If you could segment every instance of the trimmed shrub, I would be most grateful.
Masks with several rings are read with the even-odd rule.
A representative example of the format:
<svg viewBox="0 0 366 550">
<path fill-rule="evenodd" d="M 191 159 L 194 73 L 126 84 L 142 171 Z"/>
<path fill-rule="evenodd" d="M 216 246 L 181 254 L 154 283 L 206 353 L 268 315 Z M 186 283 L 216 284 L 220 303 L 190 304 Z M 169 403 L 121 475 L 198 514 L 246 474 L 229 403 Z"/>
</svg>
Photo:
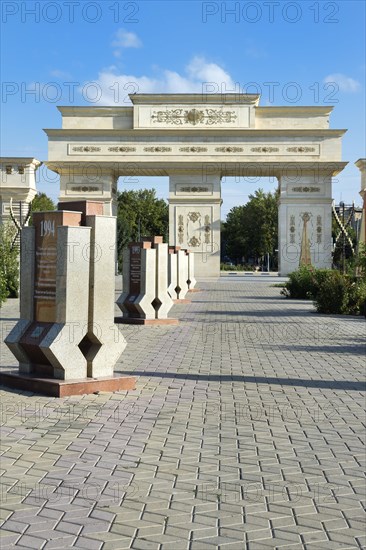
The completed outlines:
<svg viewBox="0 0 366 550">
<path fill-rule="evenodd" d="M 289 281 L 285 282 L 285 287 L 280 293 L 289 298 L 300 299 L 312 299 L 315 297 L 317 290 L 317 282 L 314 273 L 315 271 L 313 267 L 309 266 L 301 266 L 298 270 L 289 274 Z"/>
<path fill-rule="evenodd" d="M 347 313 L 349 294 L 348 296 L 349 283 L 346 277 L 336 270 L 329 270 L 329 272 L 323 279 L 318 289 L 314 303 L 316 309 L 319 313 L 334 314 L 340 314 Z"/>
<path fill-rule="evenodd" d="M 326 269 L 315 269 L 310 266 L 303 266 L 289 275 L 289 280 L 281 292 L 285 296 L 289 298 L 300 299 L 312 299 L 316 308 L 319 313 L 332 314 L 346 314 L 357 315 L 361 314 L 366 316 L 366 277 L 352 277 L 341 274 L 338 270 Z"/>
</svg>

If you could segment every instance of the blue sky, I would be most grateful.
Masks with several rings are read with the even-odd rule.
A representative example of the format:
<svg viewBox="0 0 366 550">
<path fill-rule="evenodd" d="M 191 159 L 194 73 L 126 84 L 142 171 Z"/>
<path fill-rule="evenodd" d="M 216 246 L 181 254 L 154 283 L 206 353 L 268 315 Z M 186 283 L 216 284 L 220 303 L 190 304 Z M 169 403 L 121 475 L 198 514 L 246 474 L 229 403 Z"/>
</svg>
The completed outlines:
<svg viewBox="0 0 366 550">
<path fill-rule="evenodd" d="M 202 82 L 213 82 L 213 88 L 218 92 L 233 91 L 262 92 L 260 105 L 332 105 L 331 128 L 348 128 L 343 143 L 343 159 L 350 163 L 333 184 L 333 195 L 337 202 L 341 199 L 348 203 L 354 201 L 359 204 L 360 173 L 353 163 L 365 154 L 365 3 L 361 1 L 322 2 L 252 1 L 233 2 L 169 1 L 58 1 L 18 2 L 2 0 L 2 27 L 1 50 L 2 104 L 1 155 L 34 156 L 41 160 L 47 160 L 47 138 L 41 128 L 60 128 L 61 117 L 55 106 L 62 105 L 128 104 L 128 92 L 181 92 L 202 91 Z M 246 202 L 250 193 L 260 186 L 270 191 L 276 184 L 263 179 L 259 181 L 224 181 L 222 188 L 224 202 L 222 212 L 224 217 L 230 208 Z M 118 188 L 156 187 L 159 195 L 166 198 L 168 192 L 167 179 L 141 178 L 135 184 L 121 180 Z M 56 199 L 58 191 L 57 179 L 52 180 L 43 169 L 40 174 L 38 188 Z M 95 92 L 99 93 L 99 104 L 95 100 Z M 27 94 L 33 88 L 35 93 Z"/>
</svg>

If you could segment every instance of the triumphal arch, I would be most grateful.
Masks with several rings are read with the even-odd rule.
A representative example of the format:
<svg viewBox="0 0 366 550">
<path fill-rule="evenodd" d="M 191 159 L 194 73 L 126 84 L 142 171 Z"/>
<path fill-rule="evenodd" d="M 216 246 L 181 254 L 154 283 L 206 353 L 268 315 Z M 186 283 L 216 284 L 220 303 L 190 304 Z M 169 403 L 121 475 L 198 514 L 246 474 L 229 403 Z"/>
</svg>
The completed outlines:
<svg viewBox="0 0 366 550">
<path fill-rule="evenodd" d="M 333 107 L 313 106 L 309 107 L 297 106 L 273 107 L 259 106 L 259 94 L 135 94 L 130 96 L 132 106 L 90 107 L 59 107 L 62 117 L 62 129 L 46 129 L 49 140 L 49 168 L 60 174 L 60 199 L 64 201 L 84 199 L 103 201 L 105 215 L 116 214 L 117 181 L 119 176 L 169 176 L 169 244 L 190 249 L 195 255 L 196 274 L 202 277 L 218 277 L 220 272 L 220 223 L 221 185 L 227 177 L 234 176 L 238 185 L 245 185 L 245 177 L 276 177 L 280 189 L 279 210 L 279 273 L 285 275 L 297 268 L 300 262 L 310 263 L 316 267 L 330 267 L 332 246 L 331 227 L 332 180 L 347 164 L 341 161 L 341 139 L 345 130 L 329 129 L 329 117 Z"/>
</svg>

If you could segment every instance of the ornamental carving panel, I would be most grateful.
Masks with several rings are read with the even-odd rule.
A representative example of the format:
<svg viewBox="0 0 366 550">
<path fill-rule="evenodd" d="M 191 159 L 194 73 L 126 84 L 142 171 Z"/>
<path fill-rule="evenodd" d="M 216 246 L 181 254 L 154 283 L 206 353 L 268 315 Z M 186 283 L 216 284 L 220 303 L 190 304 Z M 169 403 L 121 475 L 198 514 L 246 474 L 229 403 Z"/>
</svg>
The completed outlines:
<svg viewBox="0 0 366 550">
<path fill-rule="evenodd" d="M 209 191 L 208 187 L 202 187 L 194 186 L 192 187 L 180 187 L 179 191 L 186 193 L 198 193 L 207 192 Z"/>
<path fill-rule="evenodd" d="M 66 194 L 73 194 L 88 193 L 92 193 L 96 194 L 97 193 L 101 195 L 103 194 L 103 191 L 100 186 L 86 185 L 68 185 L 66 190 Z"/>
<path fill-rule="evenodd" d="M 71 149 L 75 152 L 100 152 L 101 150 L 101 148 L 100 147 L 92 146 L 76 146 Z"/>
<path fill-rule="evenodd" d="M 301 147 L 288 147 L 287 150 L 288 152 L 301 153 L 305 153 L 314 152 L 317 150 L 313 147 L 299 146 Z"/>
<path fill-rule="evenodd" d="M 300 193 L 305 192 L 303 193 L 320 192 L 320 187 L 308 186 L 300 186 L 298 187 L 293 187 L 292 190 L 293 192 Z"/>
<path fill-rule="evenodd" d="M 204 246 L 211 244 L 212 238 L 212 216 L 211 207 L 204 206 L 198 211 L 190 211 L 188 207 L 179 207 L 176 218 L 177 222 L 176 231 L 176 241 L 178 245 L 194 249 L 202 248 Z"/>
<path fill-rule="evenodd" d="M 322 217 L 319 215 L 318 214 L 316 221 L 316 241 L 319 245 L 322 241 Z"/>
<path fill-rule="evenodd" d="M 241 147 L 237 147 L 233 146 L 231 147 L 216 147 L 215 150 L 217 152 L 230 153 L 243 152 L 243 148 Z"/>
<path fill-rule="evenodd" d="M 210 217 L 209 215 L 205 215 L 205 219 L 204 222 L 205 226 L 204 230 L 205 234 L 204 233 L 205 244 L 210 244 L 211 240 L 211 230 Z"/>
<path fill-rule="evenodd" d="M 198 238 L 194 236 L 188 241 L 188 245 L 191 247 L 197 247 L 201 244 L 201 240 Z"/>
<path fill-rule="evenodd" d="M 144 151 L 147 152 L 153 152 L 157 153 L 166 152 L 170 152 L 172 151 L 171 147 L 167 147 L 161 146 L 159 147 L 144 147 Z"/>
<path fill-rule="evenodd" d="M 292 215 L 290 217 L 290 226 L 289 231 L 290 229 L 289 240 L 290 244 L 294 244 L 295 242 L 295 229 L 296 231 L 295 224 L 295 217 L 296 216 Z"/>
<path fill-rule="evenodd" d="M 316 251 L 322 247 L 327 239 L 325 237 L 326 227 L 324 227 L 325 219 L 323 212 L 323 209 L 319 207 L 312 211 L 300 211 L 300 209 L 296 209 L 296 212 L 288 216 L 288 234 L 287 238 L 289 244 L 295 244 L 299 246 L 301 259 L 300 263 L 307 265 L 312 254 L 316 254 Z M 332 228 L 328 227 L 328 231 L 330 232 Z"/>
<path fill-rule="evenodd" d="M 130 147 L 126 146 L 124 147 L 108 147 L 108 151 L 113 152 L 135 152 L 136 150 L 136 148 L 134 147 Z"/>
<path fill-rule="evenodd" d="M 198 212 L 190 212 L 188 215 L 188 219 L 194 223 L 201 218 L 201 214 Z"/>
<path fill-rule="evenodd" d="M 201 213 L 197 211 L 187 213 L 187 243 L 189 247 L 198 248 L 202 243 L 202 218 Z"/>
<path fill-rule="evenodd" d="M 278 152 L 280 148 L 276 147 L 264 146 L 266 147 L 255 147 L 251 148 L 251 151 L 254 152 L 263 153 L 267 153 Z"/>
<path fill-rule="evenodd" d="M 203 152 L 207 152 L 207 148 L 205 147 L 197 147 L 191 146 L 193 147 L 180 147 L 179 150 L 181 152 L 189 152 L 194 153 Z"/>
<path fill-rule="evenodd" d="M 174 126 L 185 125 L 190 125 L 194 126 L 199 124 L 210 125 L 208 126 L 223 124 L 234 124 L 237 118 L 235 111 L 225 111 L 221 109 L 205 108 L 207 109 L 195 109 L 195 108 L 188 110 L 179 108 L 177 109 L 170 109 L 159 111 L 153 111 L 151 117 L 152 123 L 161 123 L 170 124 Z"/>
<path fill-rule="evenodd" d="M 183 215 L 179 215 L 178 218 L 178 226 L 177 230 L 178 238 L 178 243 L 181 244 L 183 243 L 184 239 L 184 220 Z"/>
</svg>

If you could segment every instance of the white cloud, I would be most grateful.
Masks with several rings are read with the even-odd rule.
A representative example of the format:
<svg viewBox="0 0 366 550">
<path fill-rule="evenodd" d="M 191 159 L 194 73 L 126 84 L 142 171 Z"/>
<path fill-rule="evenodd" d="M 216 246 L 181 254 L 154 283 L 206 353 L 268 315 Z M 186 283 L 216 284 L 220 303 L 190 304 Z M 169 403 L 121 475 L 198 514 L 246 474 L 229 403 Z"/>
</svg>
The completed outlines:
<svg viewBox="0 0 366 550">
<path fill-rule="evenodd" d="M 324 78 L 323 83 L 336 83 L 338 86 L 340 91 L 353 93 L 359 91 L 362 85 L 356 80 L 341 73 L 335 73 L 329 75 Z"/>
<path fill-rule="evenodd" d="M 142 42 L 135 33 L 127 31 L 121 28 L 115 34 L 115 38 L 112 42 L 112 47 L 116 48 L 113 53 L 117 57 L 121 57 L 121 49 L 128 48 L 138 48 L 142 46 Z"/>
<path fill-rule="evenodd" d="M 70 73 L 60 70 L 56 69 L 50 72 L 50 75 L 56 78 L 63 79 L 70 79 L 71 77 Z"/>
<path fill-rule="evenodd" d="M 189 93 L 216 92 L 223 93 L 235 90 L 235 84 L 231 77 L 223 68 L 216 64 L 208 62 L 202 57 L 194 57 L 185 69 L 184 74 L 166 69 L 160 71 L 156 77 L 142 75 L 140 76 L 124 74 L 118 74 L 118 69 L 113 66 L 106 69 L 100 72 L 96 81 L 99 85 L 102 91 L 102 95 L 99 103 L 104 105 L 125 104 L 130 104 L 128 93 Z M 209 82 L 209 86 L 203 86 Z"/>
</svg>

